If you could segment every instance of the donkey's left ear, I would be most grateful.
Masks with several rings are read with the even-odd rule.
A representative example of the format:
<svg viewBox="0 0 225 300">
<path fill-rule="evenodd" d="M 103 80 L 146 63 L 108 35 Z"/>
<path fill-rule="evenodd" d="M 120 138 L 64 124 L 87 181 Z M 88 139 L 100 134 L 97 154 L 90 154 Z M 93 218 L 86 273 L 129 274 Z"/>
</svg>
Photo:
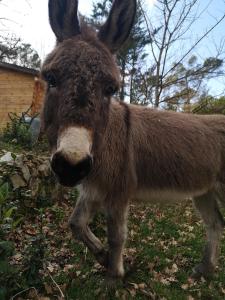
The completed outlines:
<svg viewBox="0 0 225 300">
<path fill-rule="evenodd" d="M 98 36 L 101 41 L 109 48 L 112 53 L 115 53 L 121 47 L 128 37 L 129 35 L 135 19 L 136 9 L 136 0 L 114 0 L 109 16 L 105 24 L 100 28 Z"/>
</svg>

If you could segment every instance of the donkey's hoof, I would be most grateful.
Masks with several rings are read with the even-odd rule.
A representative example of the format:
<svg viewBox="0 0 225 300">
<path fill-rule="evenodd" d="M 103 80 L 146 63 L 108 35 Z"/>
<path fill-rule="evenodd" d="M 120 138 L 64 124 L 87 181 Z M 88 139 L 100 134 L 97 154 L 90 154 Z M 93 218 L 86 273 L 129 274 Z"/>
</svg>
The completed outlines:
<svg viewBox="0 0 225 300">
<path fill-rule="evenodd" d="M 209 264 L 199 263 L 193 270 L 193 272 L 191 276 L 194 279 L 201 279 L 199 278 L 204 277 L 206 279 L 211 279 L 215 271 L 215 267 L 211 264 Z"/>
<path fill-rule="evenodd" d="M 123 282 L 121 277 L 119 277 L 111 276 L 109 273 L 105 280 L 105 285 L 107 289 L 112 290 L 117 290 L 117 289 L 122 287 L 123 286 Z"/>
<path fill-rule="evenodd" d="M 109 265 L 108 270 L 108 278 L 111 278 L 109 279 L 117 281 L 124 278 L 125 273 L 124 268 L 122 263 L 121 265 L 118 266 L 120 267 L 115 268 L 111 268 Z"/>
</svg>

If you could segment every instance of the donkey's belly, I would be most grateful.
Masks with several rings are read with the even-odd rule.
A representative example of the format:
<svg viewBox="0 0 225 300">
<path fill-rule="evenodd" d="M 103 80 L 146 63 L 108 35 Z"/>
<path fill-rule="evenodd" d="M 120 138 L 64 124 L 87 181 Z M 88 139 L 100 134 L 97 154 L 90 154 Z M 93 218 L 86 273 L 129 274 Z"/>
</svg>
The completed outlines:
<svg viewBox="0 0 225 300">
<path fill-rule="evenodd" d="M 162 190 L 155 191 L 149 190 L 142 190 L 137 192 L 134 196 L 131 201 L 134 202 L 148 202 L 154 204 L 163 204 L 168 205 L 177 203 L 182 202 L 191 198 L 202 195 L 203 194 L 207 192 L 203 190 L 200 191 L 186 192 L 180 192 L 174 191 L 168 190 L 170 191 Z"/>
</svg>

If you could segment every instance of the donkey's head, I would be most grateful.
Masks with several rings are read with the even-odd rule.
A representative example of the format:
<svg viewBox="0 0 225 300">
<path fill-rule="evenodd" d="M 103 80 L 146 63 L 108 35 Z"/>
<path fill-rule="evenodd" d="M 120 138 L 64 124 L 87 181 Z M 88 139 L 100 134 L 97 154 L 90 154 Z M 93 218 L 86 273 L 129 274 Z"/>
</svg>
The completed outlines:
<svg viewBox="0 0 225 300">
<path fill-rule="evenodd" d="M 91 169 L 93 161 L 93 154 L 94 140 L 100 129 L 104 127 L 103 121 L 103 114 L 107 114 L 108 105 L 110 98 L 119 88 L 119 73 L 113 55 L 127 39 L 133 23 L 136 9 L 136 0 L 115 0 L 106 23 L 96 32 L 85 25 L 80 25 L 77 14 L 78 0 L 49 0 L 49 15 L 51 27 L 57 39 L 57 44 L 54 50 L 49 54 L 42 67 L 42 76 L 48 84 L 42 117 L 42 126 L 47 135 L 52 152 L 51 165 L 61 184 L 69 186 L 75 185 L 82 179 L 87 176 Z"/>
</svg>

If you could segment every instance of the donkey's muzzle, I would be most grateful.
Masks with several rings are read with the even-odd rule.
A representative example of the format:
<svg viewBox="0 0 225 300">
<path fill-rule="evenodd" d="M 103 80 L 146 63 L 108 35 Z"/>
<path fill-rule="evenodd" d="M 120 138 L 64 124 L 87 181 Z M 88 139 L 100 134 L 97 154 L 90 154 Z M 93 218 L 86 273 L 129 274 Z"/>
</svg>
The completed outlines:
<svg viewBox="0 0 225 300">
<path fill-rule="evenodd" d="M 93 160 L 92 157 L 88 155 L 85 159 L 83 159 L 75 164 L 71 162 L 64 157 L 61 152 L 56 152 L 53 156 L 51 162 L 51 167 L 57 178 L 60 184 L 65 185 L 63 186 L 71 187 L 76 185 L 89 174 L 93 164 Z"/>
</svg>

